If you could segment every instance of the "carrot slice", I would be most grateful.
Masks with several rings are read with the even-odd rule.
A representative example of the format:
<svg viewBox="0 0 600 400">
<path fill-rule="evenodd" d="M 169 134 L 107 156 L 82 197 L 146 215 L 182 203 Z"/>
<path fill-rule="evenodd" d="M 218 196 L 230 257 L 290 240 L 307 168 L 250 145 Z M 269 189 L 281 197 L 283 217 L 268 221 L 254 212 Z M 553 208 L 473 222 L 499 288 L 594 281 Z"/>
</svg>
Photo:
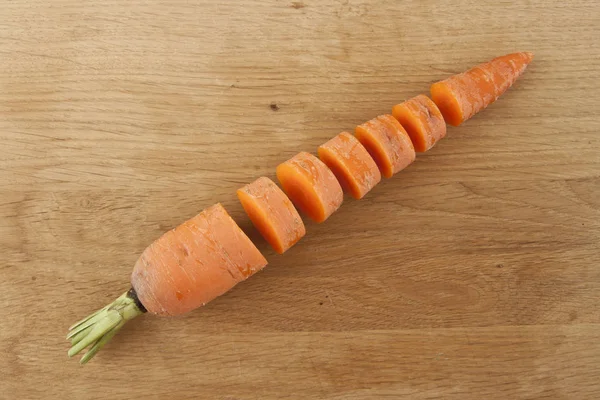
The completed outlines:
<svg viewBox="0 0 600 400">
<path fill-rule="evenodd" d="M 392 114 L 406 130 L 417 152 L 424 152 L 428 150 L 446 135 L 446 124 L 440 111 L 434 102 L 428 97 L 424 95 L 419 95 L 393 107 Z"/>
<path fill-rule="evenodd" d="M 167 232 L 144 250 L 134 267 L 131 282 L 140 301 L 149 312 L 160 315 L 178 315 L 192 310 L 216 298 L 264 267 L 267 263 L 265 258 L 233 220 L 220 203 L 206 209 L 196 216 L 177 227 Z"/>
<path fill-rule="evenodd" d="M 355 134 L 356 138 L 361 142 L 375 161 L 381 172 L 384 177 L 389 178 L 412 163 L 415 159 L 415 151 L 412 143 L 407 133 L 398 121 L 391 115 L 381 115 L 356 127 Z"/>
<path fill-rule="evenodd" d="M 298 208 L 316 222 L 322 222 L 338 209 L 343 200 L 343 191 L 333 172 L 318 158 L 309 153 L 301 152 L 292 158 L 279 165 L 276 170 L 277 177 L 289 197 Z"/>
<path fill-rule="evenodd" d="M 477 66 L 463 73 L 452 76 L 431 86 L 432 99 L 436 103 L 448 124 L 455 126 L 459 125 L 498 99 L 522 74 L 533 58 L 533 53 L 527 52 L 521 52 L 502 56 Z"/>
<path fill-rule="evenodd" d="M 237 195 L 244 209 L 252 222 L 261 234 L 277 253 L 282 254 L 302 238 L 306 233 L 304 225 L 300 216 L 287 196 L 273 181 L 266 177 L 262 177 L 236 191 Z"/>
<path fill-rule="evenodd" d="M 318 153 L 319 157 L 332 171 L 340 183 L 343 189 L 351 194 L 355 199 L 359 199 L 363 197 L 381 180 L 381 174 L 375 162 L 361 143 L 353 136 L 346 132 L 342 132 L 318 148 Z"/>
</svg>

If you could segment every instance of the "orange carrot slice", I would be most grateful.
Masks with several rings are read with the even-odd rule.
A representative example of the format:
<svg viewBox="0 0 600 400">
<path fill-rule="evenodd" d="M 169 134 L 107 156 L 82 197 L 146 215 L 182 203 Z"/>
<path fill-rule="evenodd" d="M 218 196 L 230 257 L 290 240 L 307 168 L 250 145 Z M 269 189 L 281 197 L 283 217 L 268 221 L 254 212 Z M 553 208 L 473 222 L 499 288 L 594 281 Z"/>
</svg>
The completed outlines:
<svg viewBox="0 0 600 400">
<path fill-rule="evenodd" d="M 149 312 L 160 315 L 178 315 L 192 310 L 216 298 L 264 267 L 267 263 L 265 258 L 233 220 L 220 203 L 206 209 L 196 216 L 166 233 L 145 249 L 135 265 L 131 280 L 132 285 L 140 301 Z"/>
<path fill-rule="evenodd" d="M 415 159 L 415 151 L 412 143 L 407 133 L 397 120 L 391 115 L 381 115 L 356 127 L 355 134 L 356 138 L 361 142 L 375 161 L 381 172 L 384 177 L 389 178 L 412 163 Z"/>
<path fill-rule="evenodd" d="M 333 172 L 321 161 L 310 153 L 302 152 L 292 158 L 279 165 L 276 170 L 277 177 L 286 193 L 297 207 L 314 221 L 319 223 L 324 221 L 339 208 L 343 200 L 343 191 Z"/>
<path fill-rule="evenodd" d="M 521 52 L 502 56 L 477 66 L 463 73 L 452 76 L 445 80 L 435 83 L 431 87 L 432 100 L 436 103 L 448 124 L 455 126 L 459 125 L 498 99 L 522 74 L 533 58 L 533 53 L 527 52 Z"/>
<path fill-rule="evenodd" d="M 428 97 L 424 95 L 419 95 L 393 107 L 392 114 L 406 130 L 417 152 L 424 152 L 428 150 L 446 135 L 446 124 L 440 111 L 434 102 Z"/>
<path fill-rule="evenodd" d="M 273 181 L 266 177 L 262 177 L 236 191 L 237 195 L 244 209 L 252 222 L 266 240 L 278 254 L 282 254 L 302 238 L 305 234 L 305 227 L 300 216 L 287 196 Z"/>
<path fill-rule="evenodd" d="M 342 132 L 318 148 L 318 153 L 319 157 L 332 171 L 340 183 L 343 189 L 351 194 L 355 199 L 359 199 L 365 196 L 381 179 L 381 174 L 375 162 L 361 143 L 353 136 L 346 132 Z"/>
</svg>

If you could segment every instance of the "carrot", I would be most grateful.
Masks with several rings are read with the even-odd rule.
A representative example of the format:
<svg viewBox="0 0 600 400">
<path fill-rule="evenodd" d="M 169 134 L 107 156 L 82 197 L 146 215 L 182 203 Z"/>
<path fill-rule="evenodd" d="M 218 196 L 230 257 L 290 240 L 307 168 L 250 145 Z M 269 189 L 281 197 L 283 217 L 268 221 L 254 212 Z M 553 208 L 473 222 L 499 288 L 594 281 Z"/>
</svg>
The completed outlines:
<svg viewBox="0 0 600 400">
<path fill-rule="evenodd" d="M 319 157 L 332 171 L 340 183 L 343 189 L 351 194 L 355 199 L 359 199 L 365 196 L 381 179 L 381 174 L 376 164 L 362 144 L 353 136 L 346 132 L 342 132 L 318 148 L 318 153 Z"/>
<path fill-rule="evenodd" d="M 417 152 L 424 152 L 428 150 L 446 135 L 446 124 L 440 111 L 434 102 L 428 97 L 424 95 L 419 95 L 393 107 L 392 114 L 406 130 Z"/>
<path fill-rule="evenodd" d="M 287 196 L 273 181 L 266 177 L 262 177 L 236 191 L 237 195 L 244 209 L 252 222 L 266 240 L 278 254 L 282 254 L 302 238 L 305 234 L 305 227 L 297 211 Z"/>
<path fill-rule="evenodd" d="M 71 327 L 67 338 L 71 340 L 73 346 L 69 351 L 69 356 L 74 356 L 88 346 L 93 345 L 80 362 L 85 363 L 129 320 L 145 312 L 163 316 L 179 315 L 201 306 L 219 296 L 264 267 L 268 262 L 220 204 L 216 204 L 179 226 L 167 232 L 144 250 L 134 267 L 131 279 L 132 289 L 107 306 Z"/>
<path fill-rule="evenodd" d="M 412 143 L 407 133 L 397 120 L 391 115 L 381 115 L 356 127 L 355 134 L 356 138 L 361 142 L 375 161 L 381 172 L 384 177 L 389 178 L 412 163 L 415 159 L 415 151 Z"/>
<path fill-rule="evenodd" d="M 447 123 L 458 125 L 497 99 L 522 73 L 533 57 L 532 53 L 517 53 L 498 58 L 431 86 L 433 100 L 439 109 L 423 94 L 394 107 L 393 115 L 381 115 L 356 127 L 355 138 L 344 131 L 318 148 L 323 161 L 303 151 L 277 167 L 277 176 L 289 198 L 268 178 L 263 177 L 238 190 L 237 194 L 247 214 L 276 252 L 283 253 L 305 235 L 305 227 L 292 202 L 316 222 L 322 222 L 338 209 L 344 199 L 341 185 L 355 198 L 361 198 L 381 180 L 381 176 L 390 177 L 415 161 L 415 151 L 426 151 L 445 135 L 445 127 L 440 117 L 440 111 Z M 67 338 L 72 343 L 68 355 L 73 356 L 88 348 L 80 363 L 86 363 L 130 320 L 146 312 L 162 316 L 180 315 L 201 306 L 219 296 L 267 265 L 267 261 L 220 204 L 216 204 L 162 236 L 146 248 L 136 263 L 131 278 L 132 288 L 108 305 L 71 326 Z M 399 121 L 407 126 L 407 132 Z"/>
<path fill-rule="evenodd" d="M 477 66 L 463 73 L 452 76 L 445 80 L 435 83 L 431 87 L 432 100 L 437 104 L 447 123 L 454 126 L 459 125 L 498 99 L 507 89 L 511 87 L 533 59 L 533 53 L 527 52 L 521 52 L 502 56 Z"/>
<path fill-rule="evenodd" d="M 310 153 L 302 152 L 292 158 L 279 165 L 276 170 L 277 177 L 286 193 L 297 207 L 314 221 L 319 223 L 324 221 L 339 208 L 343 200 L 343 191 L 334 174 L 324 163 Z"/>
</svg>

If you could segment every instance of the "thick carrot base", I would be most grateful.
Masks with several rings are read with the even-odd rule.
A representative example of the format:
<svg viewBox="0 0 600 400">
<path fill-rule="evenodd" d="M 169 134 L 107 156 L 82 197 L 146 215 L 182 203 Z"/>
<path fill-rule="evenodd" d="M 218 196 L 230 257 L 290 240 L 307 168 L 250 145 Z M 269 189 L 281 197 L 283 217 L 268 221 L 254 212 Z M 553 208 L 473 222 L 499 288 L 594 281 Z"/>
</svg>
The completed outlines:
<svg viewBox="0 0 600 400">
<path fill-rule="evenodd" d="M 167 232 L 144 250 L 134 267 L 131 282 L 141 302 L 148 312 L 159 315 L 177 315 L 185 313 L 205 304 L 229 290 L 238 283 L 244 280 L 267 265 L 267 261 L 219 203 L 206 209 L 196 216 L 177 227 Z"/>
</svg>

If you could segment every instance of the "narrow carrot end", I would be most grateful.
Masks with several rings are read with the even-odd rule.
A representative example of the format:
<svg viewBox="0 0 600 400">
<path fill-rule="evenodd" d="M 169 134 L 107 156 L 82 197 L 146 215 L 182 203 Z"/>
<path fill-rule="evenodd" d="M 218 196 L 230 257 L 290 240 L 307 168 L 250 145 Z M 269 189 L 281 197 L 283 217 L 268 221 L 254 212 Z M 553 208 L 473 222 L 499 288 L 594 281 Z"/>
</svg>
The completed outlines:
<svg viewBox="0 0 600 400">
<path fill-rule="evenodd" d="M 526 56 L 527 60 L 527 64 L 528 64 L 532 61 L 534 57 L 534 53 L 532 52 L 525 52 L 521 53 L 524 54 Z"/>
</svg>

